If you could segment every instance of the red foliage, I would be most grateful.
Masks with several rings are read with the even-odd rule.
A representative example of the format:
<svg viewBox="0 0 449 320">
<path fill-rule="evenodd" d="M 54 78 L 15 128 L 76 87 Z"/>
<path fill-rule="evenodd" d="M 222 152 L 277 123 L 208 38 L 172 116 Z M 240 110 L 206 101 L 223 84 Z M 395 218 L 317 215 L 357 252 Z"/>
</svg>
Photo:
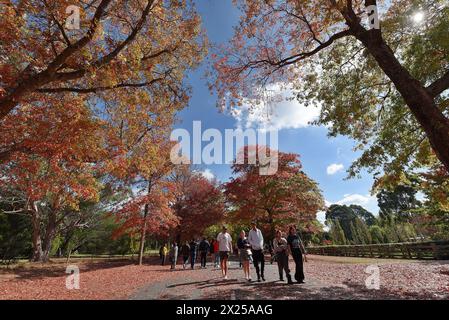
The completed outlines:
<svg viewBox="0 0 449 320">
<path fill-rule="evenodd" d="M 232 219 L 247 222 L 254 219 L 270 224 L 272 232 L 276 225 L 285 225 L 289 223 L 296 223 L 302 221 L 310 221 L 316 217 L 316 212 L 324 206 L 323 199 L 316 183 L 312 180 L 302 171 L 302 167 L 297 154 L 278 152 L 278 171 L 272 175 L 260 175 L 259 170 L 261 166 L 257 158 L 256 164 L 248 164 L 248 155 L 255 147 L 251 146 L 243 148 L 245 163 L 241 164 L 236 163 L 232 166 L 234 174 L 239 175 L 225 185 L 225 192 L 234 210 Z"/>
<path fill-rule="evenodd" d="M 173 181 L 175 189 L 176 199 L 174 209 L 180 220 L 180 224 L 176 231 L 178 237 L 184 240 L 187 240 L 194 236 L 201 236 L 206 228 L 221 221 L 224 217 L 225 208 L 224 207 L 224 197 L 220 188 L 216 185 L 215 181 L 210 181 L 204 177 L 197 173 L 185 170 L 173 176 Z"/>
<path fill-rule="evenodd" d="M 174 200 L 173 199 L 170 193 L 165 190 L 162 186 L 158 186 L 152 189 L 150 194 L 138 195 L 132 198 L 121 207 L 113 212 L 118 221 L 122 222 L 119 228 L 116 229 L 113 236 L 117 237 L 125 233 L 132 234 L 140 234 L 144 220 L 144 216 L 143 214 L 145 205 L 148 205 L 148 211 L 146 231 L 149 234 L 157 236 L 166 236 L 170 230 L 178 225 L 179 221 L 178 217 L 176 217 L 169 203 Z"/>
</svg>

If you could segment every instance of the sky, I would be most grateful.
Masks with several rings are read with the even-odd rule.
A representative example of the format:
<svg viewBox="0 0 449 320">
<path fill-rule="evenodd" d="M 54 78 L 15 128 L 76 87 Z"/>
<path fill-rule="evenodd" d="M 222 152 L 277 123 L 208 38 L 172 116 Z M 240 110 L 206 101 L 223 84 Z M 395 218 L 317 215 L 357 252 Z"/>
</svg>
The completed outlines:
<svg viewBox="0 0 449 320">
<path fill-rule="evenodd" d="M 327 204 L 359 204 L 374 214 L 378 214 L 377 197 L 369 195 L 373 180 L 369 173 L 362 173 L 362 177 L 346 180 L 346 171 L 359 154 L 353 151 L 354 141 L 346 137 L 340 136 L 333 138 L 326 137 L 327 129 L 322 126 L 312 126 L 307 123 L 317 117 L 319 110 L 315 108 L 305 108 L 295 101 L 283 101 L 270 106 L 274 110 L 270 117 L 270 126 L 278 130 L 279 151 L 298 153 L 305 172 L 318 183 Z M 192 88 L 192 95 L 188 106 L 178 114 L 179 122 L 175 127 L 187 129 L 193 136 L 193 121 L 201 121 L 201 130 L 212 128 L 219 130 L 224 136 L 224 130 L 257 126 L 260 119 L 257 113 L 248 116 L 244 109 L 238 117 L 222 112 L 216 107 L 217 98 L 209 91 L 205 77 L 206 63 L 204 62 L 200 67 L 188 75 L 187 82 Z M 221 43 L 231 39 L 233 32 L 233 27 L 238 21 L 239 13 L 233 5 L 231 0 L 196 0 L 196 6 L 202 18 L 203 26 L 211 43 Z M 209 179 L 215 178 L 221 182 L 228 181 L 232 175 L 230 166 L 226 164 L 219 164 L 207 165 L 203 164 L 196 166 Z M 324 222 L 324 213 L 320 212 L 317 217 L 320 221 Z M 202 144 L 203 148 L 207 142 Z"/>
</svg>

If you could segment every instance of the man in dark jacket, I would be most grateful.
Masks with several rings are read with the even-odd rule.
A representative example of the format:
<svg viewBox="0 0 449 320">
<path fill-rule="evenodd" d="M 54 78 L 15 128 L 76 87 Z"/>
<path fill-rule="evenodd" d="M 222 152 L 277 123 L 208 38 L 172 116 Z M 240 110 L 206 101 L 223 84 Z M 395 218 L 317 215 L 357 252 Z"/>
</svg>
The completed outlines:
<svg viewBox="0 0 449 320">
<path fill-rule="evenodd" d="M 183 258 L 183 269 L 187 268 L 186 267 L 186 264 L 189 258 L 190 254 L 190 247 L 188 243 L 188 241 L 186 241 L 184 245 L 181 248 L 181 254 Z"/>
<path fill-rule="evenodd" d="M 194 269 L 194 266 L 196 258 L 198 244 L 193 238 L 192 240 L 189 245 L 190 245 L 190 255 L 191 269 Z"/>
<path fill-rule="evenodd" d="M 206 265 L 207 255 L 210 249 L 210 243 L 206 240 L 205 236 L 201 242 L 200 242 L 199 246 L 199 250 L 201 258 L 201 266 L 202 268 L 206 268 Z"/>
</svg>

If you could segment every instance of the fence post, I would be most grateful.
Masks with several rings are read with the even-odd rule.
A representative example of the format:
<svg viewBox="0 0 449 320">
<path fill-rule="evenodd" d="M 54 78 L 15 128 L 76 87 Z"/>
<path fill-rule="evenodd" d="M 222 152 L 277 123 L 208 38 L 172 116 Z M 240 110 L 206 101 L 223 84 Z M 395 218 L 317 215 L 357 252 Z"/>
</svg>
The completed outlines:
<svg viewBox="0 0 449 320">
<path fill-rule="evenodd" d="M 431 244 L 432 249 L 432 253 L 433 259 L 438 260 L 439 258 L 439 253 L 437 245 L 434 243 Z"/>
</svg>

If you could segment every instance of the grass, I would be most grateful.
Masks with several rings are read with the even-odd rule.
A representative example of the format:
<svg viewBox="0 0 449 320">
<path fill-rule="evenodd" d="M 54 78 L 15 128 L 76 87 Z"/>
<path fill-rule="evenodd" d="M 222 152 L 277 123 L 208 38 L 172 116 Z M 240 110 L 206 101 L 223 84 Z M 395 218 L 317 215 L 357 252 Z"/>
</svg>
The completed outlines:
<svg viewBox="0 0 449 320">
<path fill-rule="evenodd" d="M 124 260 L 137 260 L 138 256 L 137 254 L 114 255 L 104 254 L 97 255 L 87 254 L 72 254 L 70 258 L 69 263 L 74 261 L 79 262 L 87 261 L 86 262 L 104 261 L 111 260 L 109 261 Z M 41 263 L 36 263 L 32 262 L 28 259 L 17 259 L 8 264 L 4 264 L 0 263 L 0 269 L 8 269 L 23 268 L 34 265 L 41 265 Z M 49 264 L 58 264 L 65 263 L 68 259 L 65 257 L 57 258 L 59 257 L 54 257 L 50 259 Z M 145 252 L 145 257 L 153 257 L 159 255 L 159 250 L 155 249 L 151 249 L 146 251 Z"/>
</svg>

